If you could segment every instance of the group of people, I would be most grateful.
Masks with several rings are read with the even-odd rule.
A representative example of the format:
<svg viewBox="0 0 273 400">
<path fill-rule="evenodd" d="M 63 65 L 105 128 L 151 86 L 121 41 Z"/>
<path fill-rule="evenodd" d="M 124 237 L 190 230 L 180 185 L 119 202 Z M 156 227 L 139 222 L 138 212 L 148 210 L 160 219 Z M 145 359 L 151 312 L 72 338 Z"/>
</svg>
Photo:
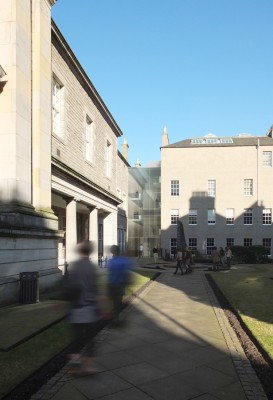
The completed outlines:
<svg viewBox="0 0 273 400">
<path fill-rule="evenodd" d="M 67 297 L 70 302 L 69 322 L 73 330 L 75 347 L 74 351 L 70 356 L 70 371 L 72 374 L 83 373 L 92 373 L 96 372 L 94 365 L 94 348 L 92 338 L 94 331 L 94 325 L 102 315 L 101 308 L 101 303 L 106 299 L 100 299 L 100 295 L 98 287 L 97 268 L 90 258 L 93 248 L 92 242 L 87 241 L 80 243 L 77 247 L 78 259 L 69 266 L 67 280 L 66 289 Z M 122 308 L 122 301 L 126 287 L 129 283 L 131 274 L 130 269 L 130 264 L 127 258 L 119 256 L 119 246 L 113 245 L 110 250 L 112 254 L 112 258 L 108 260 L 107 277 L 107 297 L 111 305 L 111 316 L 115 325 L 119 324 L 119 314 Z M 79 349 L 85 344 L 84 350 L 80 353 Z"/>
<path fill-rule="evenodd" d="M 191 271 L 191 266 L 193 263 L 193 255 L 191 251 L 187 246 L 183 251 L 181 248 L 179 248 L 177 249 L 176 256 L 176 269 L 174 273 L 175 275 L 178 271 L 179 268 L 182 276 L 184 273 L 185 272 L 186 273 Z"/>
<path fill-rule="evenodd" d="M 224 249 L 221 246 L 218 251 L 217 247 L 214 247 L 211 254 L 212 261 L 212 265 L 213 271 L 219 271 L 220 266 L 225 267 L 225 263 L 226 263 L 228 268 L 232 267 L 231 266 L 231 262 L 232 252 L 229 246 Z"/>
</svg>

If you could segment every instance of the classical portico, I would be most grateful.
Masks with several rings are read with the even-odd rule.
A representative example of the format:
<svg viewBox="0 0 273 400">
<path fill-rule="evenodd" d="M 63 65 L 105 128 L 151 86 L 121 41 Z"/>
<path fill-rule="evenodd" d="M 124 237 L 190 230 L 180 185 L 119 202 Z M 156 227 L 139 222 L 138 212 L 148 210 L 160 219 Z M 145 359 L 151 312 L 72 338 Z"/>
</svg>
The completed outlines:
<svg viewBox="0 0 273 400">
<path fill-rule="evenodd" d="M 65 264 L 72 261 L 76 258 L 75 250 L 77 243 L 83 240 L 89 240 L 93 242 L 94 246 L 94 251 L 91 257 L 96 264 L 99 256 L 108 257 L 110 246 L 117 243 L 117 208 L 121 201 L 113 195 L 96 186 L 89 180 L 82 176 L 76 178 L 76 171 L 65 171 L 65 166 L 53 158 L 52 191 L 52 207 L 59 221 L 59 229 L 64 232 L 64 238 L 59 240 L 59 249 L 58 260 L 59 268 L 63 270 Z"/>
</svg>

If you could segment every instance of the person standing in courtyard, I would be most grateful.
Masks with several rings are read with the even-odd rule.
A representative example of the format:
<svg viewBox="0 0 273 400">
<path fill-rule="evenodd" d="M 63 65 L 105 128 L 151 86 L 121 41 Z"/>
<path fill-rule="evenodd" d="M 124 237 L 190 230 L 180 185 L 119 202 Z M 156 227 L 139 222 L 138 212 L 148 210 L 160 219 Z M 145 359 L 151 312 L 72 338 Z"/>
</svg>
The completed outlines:
<svg viewBox="0 0 273 400">
<path fill-rule="evenodd" d="M 191 265 L 192 263 L 192 255 L 191 251 L 189 247 L 185 247 L 183 258 L 183 262 L 186 269 L 186 273 L 192 271 Z"/>
<path fill-rule="evenodd" d="M 232 252 L 229 246 L 228 248 L 227 246 L 226 251 L 226 256 L 227 266 L 230 270 L 231 264 Z"/>
<path fill-rule="evenodd" d="M 94 325 L 98 318 L 97 283 L 97 275 L 96 266 L 90 260 L 90 256 L 93 250 L 92 242 L 86 241 L 77 245 L 77 251 L 79 258 L 68 267 L 68 274 L 67 291 L 71 306 L 68 319 L 71 324 L 75 340 L 75 352 L 69 355 L 70 361 L 71 373 L 92 373 L 97 372 L 94 366 L 94 348 L 92 340 Z"/>
<path fill-rule="evenodd" d="M 139 257 L 142 258 L 143 256 L 143 244 L 141 243 L 139 247 Z"/>
<path fill-rule="evenodd" d="M 154 263 L 157 263 L 158 259 L 158 248 L 156 247 L 154 247 L 153 250 Z"/>
<path fill-rule="evenodd" d="M 183 254 L 181 249 L 179 248 L 177 249 L 176 260 L 176 269 L 174 273 L 175 275 L 180 267 L 181 275 L 183 275 L 183 270 L 182 266 L 183 260 Z"/>
<path fill-rule="evenodd" d="M 220 257 L 219 250 L 218 252 L 217 247 L 214 247 L 211 254 L 212 261 L 213 267 L 213 271 L 219 271 L 219 267 Z"/>
<path fill-rule="evenodd" d="M 223 268 L 224 268 L 225 264 L 225 252 L 223 248 L 224 247 L 220 247 L 219 253 L 220 257 L 220 263 Z"/>
</svg>

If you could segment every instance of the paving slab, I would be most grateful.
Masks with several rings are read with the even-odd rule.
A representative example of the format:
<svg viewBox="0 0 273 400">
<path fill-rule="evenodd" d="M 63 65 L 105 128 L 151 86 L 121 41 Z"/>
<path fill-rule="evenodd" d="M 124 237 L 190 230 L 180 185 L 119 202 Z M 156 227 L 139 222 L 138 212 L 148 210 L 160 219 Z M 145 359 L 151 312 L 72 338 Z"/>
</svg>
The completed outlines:
<svg viewBox="0 0 273 400">
<path fill-rule="evenodd" d="M 102 331 L 98 340 L 97 363 L 102 366 L 103 371 L 95 375 L 77 378 L 70 377 L 51 399 L 57 400 L 98 400 L 149 400 L 246 400 L 255 399 L 255 382 L 249 395 L 245 389 L 233 356 L 236 339 L 229 340 L 230 330 L 220 318 L 220 309 L 216 304 L 206 283 L 203 271 L 197 271 L 189 276 L 179 276 L 167 271 L 143 291 L 123 313 L 121 317 L 124 323 L 122 327 L 114 329 L 106 328 Z M 243 357 L 239 349 L 236 354 L 237 360 Z"/>
</svg>

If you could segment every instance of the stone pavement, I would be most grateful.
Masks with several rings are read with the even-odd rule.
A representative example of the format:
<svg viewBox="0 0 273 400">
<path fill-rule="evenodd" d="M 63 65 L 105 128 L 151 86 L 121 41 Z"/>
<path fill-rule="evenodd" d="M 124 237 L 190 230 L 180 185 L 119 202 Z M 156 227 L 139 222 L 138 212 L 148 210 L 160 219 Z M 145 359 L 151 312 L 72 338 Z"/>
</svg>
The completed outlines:
<svg viewBox="0 0 273 400">
<path fill-rule="evenodd" d="M 70 377 L 66 366 L 30 399 L 77 400 L 97 399 L 106 400 L 188 400 L 192 399 L 203 400 L 227 400 L 266 399 L 264 392 L 225 316 L 206 281 L 203 271 L 196 271 L 190 275 L 174 275 L 169 271 L 163 274 L 154 282 L 123 312 L 122 317 L 125 322 L 123 328 L 105 329 L 97 336 L 97 363 L 102 371 L 92 376 L 78 377 Z"/>
</svg>

